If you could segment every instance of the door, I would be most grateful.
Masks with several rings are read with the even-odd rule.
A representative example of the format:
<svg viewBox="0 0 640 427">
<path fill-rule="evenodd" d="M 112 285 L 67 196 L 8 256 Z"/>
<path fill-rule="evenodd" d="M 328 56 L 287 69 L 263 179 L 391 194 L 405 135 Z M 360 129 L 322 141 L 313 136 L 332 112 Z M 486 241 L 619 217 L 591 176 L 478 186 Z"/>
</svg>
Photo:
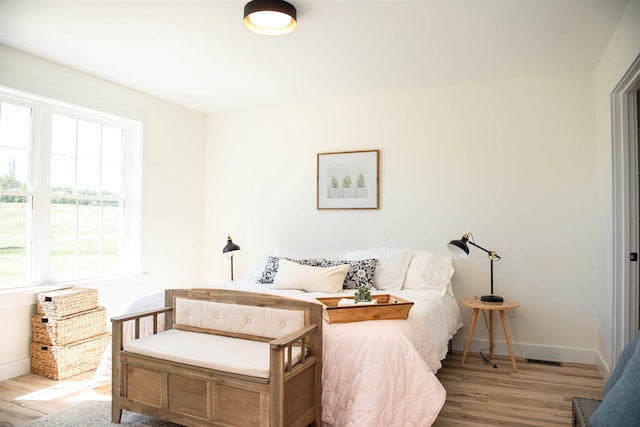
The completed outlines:
<svg viewBox="0 0 640 427">
<path fill-rule="evenodd" d="M 636 148 L 636 169 L 635 173 L 636 181 L 636 189 L 640 188 L 640 167 L 637 166 L 640 165 L 640 90 L 635 92 L 636 98 L 636 110 L 635 114 L 636 120 L 636 125 L 635 140 L 634 144 Z M 630 328 L 637 332 L 640 328 L 640 262 L 636 251 L 635 260 L 636 258 L 635 273 L 636 280 L 628 285 L 634 288 L 636 292 L 630 292 L 630 294 L 635 294 L 636 298 L 635 311 L 635 328 Z M 638 195 L 638 191 L 636 191 L 637 196 L 636 201 L 636 214 L 635 223 L 637 227 L 635 236 L 638 242 L 640 242 L 640 236 L 638 230 L 640 230 L 640 195 Z"/>
<path fill-rule="evenodd" d="M 612 276 L 613 282 L 610 296 L 613 304 L 611 315 L 611 338 L 609 342 L 612 358 L 610 362 L 613 366 L 625 346 L 640 328 L 640 196 L 640 146 L 638 140 L 640 117 L 640 55 L 632 65 L 611 94 L 612 122 L 613 190 L 613 214 L 612 219 L 613 231 Z"/>
</svg>

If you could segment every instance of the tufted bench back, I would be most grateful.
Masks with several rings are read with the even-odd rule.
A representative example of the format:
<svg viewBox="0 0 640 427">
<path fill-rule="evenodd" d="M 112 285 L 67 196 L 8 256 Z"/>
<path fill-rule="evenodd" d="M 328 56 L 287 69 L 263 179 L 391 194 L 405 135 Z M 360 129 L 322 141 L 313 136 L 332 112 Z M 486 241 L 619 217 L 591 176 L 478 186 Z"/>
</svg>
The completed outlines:
<svg viewBox="0 0 640 427">
<path fill-rule="evenodd" d="M 259 337 L 266 339 L 275 339 L 297 330 L 305 326 L 305 312 L 301 310 L 286 309 L 201 300 L 177 297 L 175 301 L 175 317 L 173 328 L 178 329 L 196 331 L 212 331 L 238 337 L 246 336 Z"/>
</svg>

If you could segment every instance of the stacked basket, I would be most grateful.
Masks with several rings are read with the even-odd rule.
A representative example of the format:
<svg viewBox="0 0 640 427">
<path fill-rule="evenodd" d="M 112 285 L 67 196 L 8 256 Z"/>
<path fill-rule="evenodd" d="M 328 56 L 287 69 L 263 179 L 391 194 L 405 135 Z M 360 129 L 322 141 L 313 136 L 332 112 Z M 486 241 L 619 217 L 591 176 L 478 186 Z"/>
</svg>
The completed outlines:
<svg viewBox="0 0 640 427">
<path fill-rule="evenodd" d="M 98 290 L 82 288 L 71 288 L 37 294 L 37 314 L 32 317 L 33 342 L 30 343 L 31 369 L 33 373 L 59 380 L 97 368 L 103 352 L 109 340 L 109 335 L 106 331 L 106 311 L 104 307 L 98 307 Z"/>
</svg>

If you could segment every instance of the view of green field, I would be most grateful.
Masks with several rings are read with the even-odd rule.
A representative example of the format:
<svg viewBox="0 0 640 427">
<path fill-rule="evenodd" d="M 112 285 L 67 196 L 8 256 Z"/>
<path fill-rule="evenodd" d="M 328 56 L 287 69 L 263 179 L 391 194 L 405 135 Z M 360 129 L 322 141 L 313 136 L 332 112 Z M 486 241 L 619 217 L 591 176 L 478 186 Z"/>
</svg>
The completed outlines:
<svg viewBox="0 0 640 427">
<path fill-rule="evenodd" d="M 58 278 L 91 276 L 99 273 L 118 272 L 119 244 L 118 239 L 120 223 L 118 206 L 103 206 L 79 205 L 68 203 L 53 203 L 51 207 L 50 243 L 51 259 L 51 277 Z M 27 278 L 30 236 L 27 211 L 28 207 L 27 202 L 0 202 L 0 274 L 0 285 L 17 282 L 23 282 Z"/>
</svg>

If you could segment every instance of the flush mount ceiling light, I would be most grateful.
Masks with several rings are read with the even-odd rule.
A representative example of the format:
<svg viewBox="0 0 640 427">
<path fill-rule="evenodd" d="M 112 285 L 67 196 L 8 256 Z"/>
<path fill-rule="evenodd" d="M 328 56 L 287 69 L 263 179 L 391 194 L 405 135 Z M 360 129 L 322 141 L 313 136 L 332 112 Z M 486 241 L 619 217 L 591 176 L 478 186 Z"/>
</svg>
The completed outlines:
<svg viewBox="0 0 640 427">
<path fill-rule="evenodd" d="M 257 33 L 267 35 L 278 35 L 290 33 L 296 28 L 296 19 L 297 15 L 295 7 L 289 3 L 283 0 L 253 0 L 246 4 L 244 8 L 244 25 L 250 30 Z"/>
</svg>

